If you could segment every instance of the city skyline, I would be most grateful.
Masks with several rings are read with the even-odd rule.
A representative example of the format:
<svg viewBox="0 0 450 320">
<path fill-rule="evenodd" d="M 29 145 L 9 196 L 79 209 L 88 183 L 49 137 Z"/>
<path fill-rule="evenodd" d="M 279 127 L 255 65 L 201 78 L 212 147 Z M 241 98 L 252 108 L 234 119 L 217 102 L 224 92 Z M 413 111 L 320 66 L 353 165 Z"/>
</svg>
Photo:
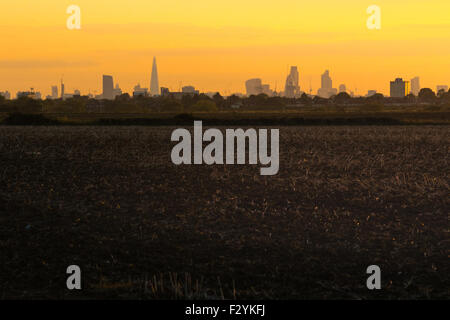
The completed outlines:
<svg viewBox="0 0 450 320">
<path fill-rule="evenodd" d="M 67 30 L 66 25 L 66 3 L 49 0 L 43 0 L 27 9 L 25 0 L 4 3 L 0 20 L 0 34 L 3 49 L 0 53 L 0 89 L 15 92 L 33 87 L 39 90 L 45 95 L 50 94 L 50 88 L 63 74 L 70 91 L 77 89 L 97 95 L 101 93 L 101 75 L 113 73 L 125 92 L 131 92 L 137 81 L 147 87 L 152 66 L 151 56 L 158 56 L 159 83 L 177 92 L 182 85 L 193 84 L 202 91 L 220 91 L 226 94 L 244 91 L 243 84 L 247 79 L 259 77 L 279 91 L 284 87 L 289 65 L 297 65 L 301 71 L 299 87 L 309 90 L 310 78 L 314 93 L 320 86 L 320 76 L 326 68 L 331 71 L 336 84 L 345 83 L 348 90 L 361 94 L 374 89 L 384 94 L 389 95 L 389 82 L 398 77 L 409 80 L 420 74 L 422 87 L 434 88 L 438 85 L 448 83 L 450 47 L 450 24 L 447 13 L 450 9 L 450 1 L 430 0 L 426 4 L 418 0 L 410 0 L 407 4 L 383 0 L 376 1 L 382 10 L 382 29 L 370 30 L 366 27 L 368 3 L 354 0 L 335 1 L 325 0 L 319 3 L 282 0 L 275 6 L 265 2 L 231 0 L 222 4 L 200 0 L 190 4 L 174 1 L 147 1 L 131 0 L 127 2 L 100 3 L 84 0 L 77 1 L 82 13 L 81 30 Z"/>
<path fill-rule="evenodd" d="M 65 92 L 65 85 L 63 79 L 61 79 L 61 95 L 58 97 L 58 88 L 55 84 L 50 86 L 51 94 L 47 95 L 45 99 L 69 98 L 75 95 L 85 95 L 91 98 L 112 100 L 123 93 L 127 93 L 131 96 L 139 95 L 158 96 L 168 92 L 175 93 L 190 93 L 195 94 L 203 93 L 209 95 L 218 93 L 223 96 L 227 96 L 235 94 L 245 96 L 264 94 L 271 96 L 280 96 L 290 98 L 299 98 L 304 93 L 313 96 L 317 96 L 328 99 L 333 96 L 344 92 L 356 97 L 370 96 L 375 94 L 380 93 L 387 97 L 392 97 L 396 98 L 413 94 L 417 96 L 420 90 L 426 87 L 420 86 L 421 78 L 416 76 L 408 80 L 397 76 L 394 81 L 390 81 L 389 95 L 370 88 L 366 93 L 357 93 L 348 88 L 345 83 L 341 83 L 337 88 L 333 88 L 333 80 L 328 69 L 320 76 L 321 80 L 321 84 L 316 93 L 313 93 L 312 87 L 301 91 L 299 85 L 301 77 L 297 66 L 291 66 L 290 71 L 286 78 L 286 83 L 284 89 L 279 91 L 275 90 L 268 84 L 263 84 L 262 78 L 254 78 L 246 80 L 244 84 L 244 91 L 225 94 L 221 90 L 211 91 L 206 91 L 196 90 L 196 87 L 191 85 L 183 86 L 176 90 L 166 87 L 160 87 L 156 61 L 156 57 L 153 57 L 153 61 L 150 84 L 149 88 L 141 87 L 139 82 L 134 87 L 132 91 L 122 91 L 118 83 L 114 84 L 114 76 L 108 75 L 102 75 L 102 83 L 101 94 L 95 95 L 90 91 L 82 94 L 79 89 L 75 89 L 73 93 L 69 93 Z M 27 94 L 31 97 L 44 99 L 45 95 L 31 86 L 30 90 L 19 90 L 15 96 L 7 90 L 0 91 L 1 95 L 8 99 L 13 99 Z M 449 91 L 447 84 L 440 84 L 435 87 L 428 87 L 437 94 L 440 90 Z"/>
<path fill-rule="evenodd" d="M 356 86 L 352 87 L 340 81 L 338 88 L 333 88 L 333 79 L 330 75 L 330 70 L 326 70 L 321 75 L 316 77 L 320 79 L 317 89 L 312 86 L 312 82 L 313 76 L 300 76 L 299 66 L 290 66 L 284 85 L 277 82 L 274 85 L 266 82 L 263 84 L 261 78 L 253 78 L 245 80 L 240 91 L 230 91 L 225 89 L 205 90 L 196 86 L 198 92 L 203 93 L 219 92 L 222 96 L 227 96 L 235 94 L 240 95 L 256 95 L 262 93 L 266 94 L 270 96 L 275 95 L 289 97 L 299 97 L 304 93 L 314 96 L 328 98 L 341 92 L 346 92 L 353 96 L 369 96 L 376 93 L 380 93 L 388 97 L 399 97 L 398 93 L 393 94 L 392 79 L 401 80 L 405 79 L 407 86 L 405 90 L 405 95 L 411 93 L 417 96 L 420 88 L 430 88 L 437 94 L 440 89 L 448 89 L 448 85 L 443 83 L 435 84 L 428 87 L 421 85 L 422 81 L 421 77 L 417 75 L 408 79 L 397 75 L 389 80 L 388 91 L 384 92 L 369 85 L 369 89 L 365 92 Z M 153 56 L 151 72 L 150 75 L 149 88 L 140 87 L 140 80 L 137 85 L 130 86 L 129 84 L 125 87 L 134 89 L 128 90 L 122 90 L 117 82 L 114 87 L 114 76 L 103 74 L 99 90 L 90 88 L 86 91 L 80 90 L 79 87 L 73 87 L 74 93 L 64 93 L 65 85 L 61 79 L 61 97 L 67 98 L 79 94 L 83 91 L 83 95 L 88 95 L 98 99 L 103 98 L 110 100 L 123 93 L 129 93 L 131 97 L 136 92 L 152 96 L 161 95 L 161 88 L 167 89 L 171 92 L 182 91 L 182 88 L 191 87 L 192 81 L 178 81 L 178 87 L 164 85 L 160 86 L 159 77 L 156 60 L 156 56 Z M 36 86 L 24 87 L 18 90 L 17 94 L 32 92 L 36 93 L 40 96 L 55 99 L 58 93 L 57 85 L 51 84 L 42 90 L 39 90 Z M 10 94 L 11 99 L 15 98 L 13 91 L 0 87 L 0 92 Z M 309 80 L 309 87 L 305 84 Z M 100 91 L 99 95 L 95 94 Z M 300 83 L 304 83 L 303 87 Z"/>
<path fill-rule="evenodd" d="M 392 88 L 389 84 L 395 79 L 404 79 L 409 83 L 408 92 L 417 95 L 420 88 L 430 88 L 436 93 L 442 88 L 448 87 L 447 82 L 432 83 L 428 86 L 422 86 L 422 77 L 417 75 L 411 76 L 410 78 L 399 75 L 393 76 L 386 82 L 387 90 L 381 90 L 369 85 L 367 91 L 358 87 L 349 85 L 343 81 L 337 81 L 329 75 L 330 69 L 319 75 L 304 75 L 300 76 L 299 67 L 292 65 L 287 68 L 291 70 L 285 76 L 285 84 L 276 82 L 274 84 L 267 81 L 259 83 L 260 88 L 252 94 L 264 93 L 270 96 L 274 93 L 277 93 L 287 97 L 299 96 L 299 93 L 306 93 L 311 95 L 315 95 L 327 98 L 338 93 L 342 92 L 341 87 L 346 87 L 344 91 L 355 96 L 364 96 L 373 92 L 380 93 L 386 96 L 391 96 Z M 136 83 L 149 83 L 149 88 L 141 88 L 147 90 L 149 95 L 161 95 L 160 88 L 166 88 L 173 92 L 181 91 L 182 87 L 195 82 L 187 80 L 184 82 L 179 80 L 175 86 L 164 84 L 160 86 L 159 76 L 156 61 L 156 56 L 153 56 L 152 66 L 148 80 L 139 81 L 134 80 L 126 85 L 124 90 L 120 89 L 117 84 L 112 83 L 113 88 L 109 88 L 109 93 L 107 99 L 111 99 L 117 95 L 117 90 L 132 95 L 136 88 Z M 21 87 L 16 91 L 4 87 L 0 87 L 0 92 L 10 92 L 11 98 L 15 97 L 14 92 L 25 92 L 31 89 L 39 93 L 44 97 L 48 96 L 54 99 L 54 83 L 50 83 L 42 89 L 35 86 Z M 115 75 L 108 75 L 102 74 L 100 84 L 96 86 L 90 87 L 86 90 L 80 89 L 80 86 L 71 85 L 71 89 L 77 92 L 83 92 L 84 95 L 90 95 L 99 98 L 103 95 L 105 88 L 105 76 L 117 79 Z M 245 79 L 239 91 L 231 91 L 223 88 L 215 89 L 203 89 L 197 85 L 195 86 L 200 93 L 214 92 L 218 92 L 222 95 L 227 96 L 234 94 L 248 95 L 248 88 L 246 83 L 250 80 L 255 80 L 262 81 L 261 78 L 256 77 L 249 79 Z M 339 83 L 338 88 L 333 88 L 332 84 L 324 84 L 324 76 L 332 83 Z M 61 83 L 62 97 L 65 84 Z M 312 82 L 318 82 L 317 87 L 312 86 Z M 91 79 L 91 76 L 86 76 L 86 80 Z M 74 94 L 66 94 L 68 97 Z M 152 91 L 152 83 L 154 87 Z"/>
</svg>

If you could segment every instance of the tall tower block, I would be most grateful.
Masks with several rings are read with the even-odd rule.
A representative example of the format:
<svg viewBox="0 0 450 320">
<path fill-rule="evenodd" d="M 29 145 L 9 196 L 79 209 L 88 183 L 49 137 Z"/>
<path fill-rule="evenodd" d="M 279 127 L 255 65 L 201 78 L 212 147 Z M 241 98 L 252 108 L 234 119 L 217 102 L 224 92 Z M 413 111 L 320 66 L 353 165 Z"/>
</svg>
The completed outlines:
<svg viewBox="0 0 450 320">
<path fill-rule="evenodd" d="M 155 96 L 159 95 L 159 84 L 157 66 L 156 61 L 156 57 L 154 57 L 153 62 L 152 73 L 151 77 L 150 90 L 150 94 L 153 96 Z"/>
</svg>

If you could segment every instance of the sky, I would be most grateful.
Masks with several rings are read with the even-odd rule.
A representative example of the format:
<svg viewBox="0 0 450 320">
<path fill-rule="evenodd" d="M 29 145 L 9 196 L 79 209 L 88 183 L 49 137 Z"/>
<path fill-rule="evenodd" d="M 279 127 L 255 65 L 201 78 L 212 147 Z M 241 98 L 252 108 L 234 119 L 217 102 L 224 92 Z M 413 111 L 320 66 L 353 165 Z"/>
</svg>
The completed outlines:
<svg viewBox="0 0 450 320">
<path fill-rule="evenodd" d="M 67 93 L 79 89 L 84 94 L 90 92 L 100 95 L 102 74 L 112 75 L 124 92 L 131 92 L 136 84 L 149 88 L 153 56 L 157 57 L 160 85 L 177 92 L 181 86 L 192 85 L 204 92 L 219 91 L 224 95 L 245 91 L 244 81 L 251 78 L 260 78 L 274 89 L 283 90 L 289 66 L 299 66 L 301 90 L 309 92 L 311 86 L 315 94 L 320 85 L 320 75 L 329 68 L 335 89 L 341 84 L 358 94 L 365 94 L 372 89 L 389 95 L 389 82 L 397 77 L 409 79 L 420 75 L 421 86 L 435 89 L 437 85 L 450 83 L 450 0 L 321 0 L 317 1 L 291 0 L 268 1 L 264 0 L 192 0 L 188 1 L 174 0 L 16 0 L 2 2 L 0 13 L 0 91 L 9 90 L 15 97 L 16 91 L 34 88 L 46 96 L 63 76 Z M 72 4 L 81 7 L 81 30 L 69 30 L 65 24 L 70 15 L 65 10 Z M 369 30 L 365 24 L 370 15 L 366 11 L 370 5 L 378 5 L 381 9 L 381 30 Z"/>
</svg>

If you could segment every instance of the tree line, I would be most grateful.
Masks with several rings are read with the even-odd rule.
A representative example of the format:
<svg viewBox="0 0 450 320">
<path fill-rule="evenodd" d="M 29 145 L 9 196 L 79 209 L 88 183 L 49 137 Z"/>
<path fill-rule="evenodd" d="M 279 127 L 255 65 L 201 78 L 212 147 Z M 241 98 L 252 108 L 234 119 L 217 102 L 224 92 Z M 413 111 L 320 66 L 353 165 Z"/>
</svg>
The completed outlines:
<svg viewBox="0 0 450 320">
<path fill-rule="evenodd" d="M 335 105 L 340 106 L 354 105 L 371 107 L 389 104 L 408 104 L 412 105 L 421 104 L 450 106 L 450 90 L 446 92 L 442 90 L 437 94 L 428 88 L 420 89 L 418 96 L 410 94 L 402 98 L 390 98 L 378 93 L 368 97 L 352 97 L 344 92 L 326 99 L 318 96 L 313 97 L 305 94 L 298 98 L 270 97 L 264 94 L 254 95 L 247 97 L 241 97 L 234 95 L 223 97 L 218 93 L 211 97 L 204 94 L 184 95 L 180 100 L 170 96 L 147 97 L 143 96 L 131 97 L 126 93 L 118 96 L 113 100 L 97 100 L 84 95 L 66 99 L 42 100 L 23 97 L 13 100 L 7 100 L 0 95 L 0 112 L 12 113 L 16 112 L 29 113 L 140 113 L 163 112 L 180 113 L 203 112 L 211 112 L 237 110 L 282 110 L 289 107 Z"/>
</svg>

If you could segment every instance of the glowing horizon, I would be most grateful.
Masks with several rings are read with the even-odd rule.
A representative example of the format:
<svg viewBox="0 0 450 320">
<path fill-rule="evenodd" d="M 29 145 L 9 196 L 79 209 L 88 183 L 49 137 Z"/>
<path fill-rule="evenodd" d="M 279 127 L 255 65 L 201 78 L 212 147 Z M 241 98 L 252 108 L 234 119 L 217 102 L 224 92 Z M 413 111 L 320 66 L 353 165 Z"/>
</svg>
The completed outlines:
<svg viewBox="0 0 450 320">
<path fill-rule="evenodd" d="M 67 1 L 41 0 L 38 4 L 30 0 L 18 0 L 3 4 L 0 16 L 2 47 L 0 54 L 0 91 L 8 90 L 14 98 L 17 91 L 34 88 L 45 97 L 50 91 L 52 85 L 58 85 L 63 74 L 67 93 L 78 89 L 84 94 L 90 93 L 101 94 L 102 74 L 112 75 L 124 92 L 131 92 L 136 83 L 149 89 L 153 55 L 157 58 L 160 86 L 177 91 L 181 85 L 193 85 L 202 92 L 219 91 L 225 95 L 237 92 L 245 93 L 244 81 L 251 78 L 260 78 L 274 89 L 283 90 L 289 66 L 298 66 L 300 74 L 300 86 L 303 91 L 309 92 L 311 82 L 314 95 L 320 85 L 320 76 L 327 68 L 333 80 L 333 88 L 345 83 L 347 90 L 364 95 L 371 89 L 389 95 L 389 82 L 398 77 L 408 80 L 416 76 L 420 77 L 422 86 L 435 90 L 437 85 L 450 84 L 450 20 L 447 14 L 450 10 L 450 0 L 431 0 L 426 3 L 418 0 L 378 1 L 345 0 L 341 1 L 325 0 L 317 2 L 282 0 L 276 2 L 249 0 L 245 1 L 229 0 L 226 4 L 217 1 L 193 0 L 188 3 L 177 0 L 153 1 L 129 0 Z M 366 29 L 367 7 L 373 4 L 380 6 L 382 13 L 382 30 Z M 82 30 L 68 30 L 66 9 L 71 3 L 81 7 Z"/>
</svg>

